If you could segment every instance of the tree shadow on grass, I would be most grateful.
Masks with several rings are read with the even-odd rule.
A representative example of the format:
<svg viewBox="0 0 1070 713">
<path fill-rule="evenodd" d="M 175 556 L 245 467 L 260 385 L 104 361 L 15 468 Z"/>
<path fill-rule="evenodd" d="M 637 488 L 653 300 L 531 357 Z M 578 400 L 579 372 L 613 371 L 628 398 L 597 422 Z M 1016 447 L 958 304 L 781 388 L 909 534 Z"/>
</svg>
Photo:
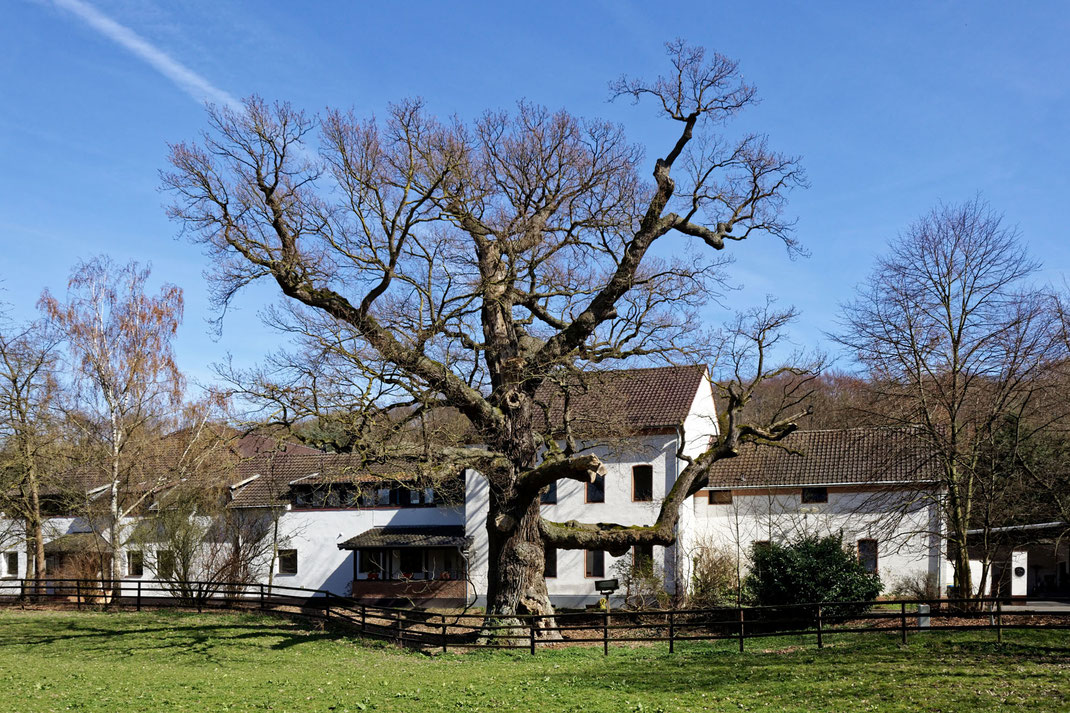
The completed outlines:
<svg viewBox="0 0 1070 713">
<path fill-rule="evenodd" d="M 0 650 L 25 647 L 68 646 L 87 653 L 106 652 L 110 655 L 132 655 L 152 651 L 204 657 L 210 660 L 219 660 L 213 650 L 238 644 L 254 644 L 259 649 L 284 650 L 323 641 L 343 641 L 346 637 L 341 632 L 324 629 L 318 630 L 286 618 L 242 616 L 230 621 L 221 620 L 207 621 L 214 614 L 154 613 L 149 615 L 127 614 L 81 614 L 59 618 L 6 619 L 0 630 Z M 231 660 L 237 651 L 231 648 L 227 653 Z M 173 619 L 174 623 L 160 623 L 160 619 Z M 148 626 L 138 626 L 141 621 L 146 621 Z M 116 617 L 102 622 L 102 617 Z"/>
</svg>

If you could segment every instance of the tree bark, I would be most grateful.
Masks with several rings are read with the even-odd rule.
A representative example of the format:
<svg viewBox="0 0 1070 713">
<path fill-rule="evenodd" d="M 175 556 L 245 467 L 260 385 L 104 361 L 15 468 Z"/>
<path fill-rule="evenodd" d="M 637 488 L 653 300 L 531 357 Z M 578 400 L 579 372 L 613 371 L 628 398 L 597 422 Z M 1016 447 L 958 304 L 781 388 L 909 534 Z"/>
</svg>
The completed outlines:
<svg viewBox="0 0 1070 713">
<path fill-rule="evenodd" d="M 550 602 L 544 576 L 545 562 L 544 544 L 540 531 L 540 506 L 537 497 L 530 503 L 519 521 L 512 521 L 510 504 L 492 496 L 486 525 L 488 536 L 488 560 L 487 621 L 488 627 L 511 627 L 504 629 L 484 629 L 483 639 L 504 638 L 526 638 L 530 631 L 515 615 L 526 614 L 544 615 L 548 618 L 540 622 L 540 630 L 553 629 L 553 608 Z M 505 525 L 512 526 L 503 531 Z"/>
</svg>

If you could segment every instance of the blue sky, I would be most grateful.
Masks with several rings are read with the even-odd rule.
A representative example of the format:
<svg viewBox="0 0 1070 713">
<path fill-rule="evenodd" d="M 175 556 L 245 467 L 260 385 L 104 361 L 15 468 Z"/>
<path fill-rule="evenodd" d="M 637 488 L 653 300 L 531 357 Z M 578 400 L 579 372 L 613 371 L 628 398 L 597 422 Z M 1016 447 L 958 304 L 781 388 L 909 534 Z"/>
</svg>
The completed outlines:
<svg viewBox="0 0 1070 713">
<path fill-rule="evenodd" d="M 329 105 L 381 113 L 389 101 L 420 95 L 436 114 L 472 117 L 487 108 L 509 107 L 519 98 L 621 122 L 652 158 L 665 153 L 674 127 L 658 120 L 649 107 L 607 102 L 607 82 L 623 73 L 646 75 L 662 70 L 662 42 L 678 36 L 734 57 L 763 100 L 733 127 L 769 133 L 774 148 L 801 156 L 812 187 L 792 194 L 789 208 L 810 258 L 791 260 L 771 238 L 729 245 L 738 260 L 732 275 L 744 288 L 728 298 L 733 305 L 757 304 L 770 293 L 804 312 L 792 338 L 800 347 L 826 345 L 822 332 L 834 329 L 837 310 L 891 238 L 938 201 L 962 201 L 979 193 L 1014 224 L 1045 267 L 1042 279 L 1061 286 L 1070 261 L 1065 225 L 1070 193 L 1070 3 L 1058 2 L 712 2 L 368 3 L 338 0 L 308 3 L 222 0 L 7 0 L 0 29 L 0 294 L 18 318 L 30 316 L 42 287 L 61 294 L 70 267 L 78 258 L 100 253 L 153 263 L 154 278 L 183 286 L 187 300 L 186 318 L 177 343 L 180 365 L 197 379 L 209 378 L 209 365 L 231 351 L 239 363 L 252 364 L 278 341 L 256 323 L 257 306 L 274 297 L 269 289 L 250 291 L 237 302 L 217 339 L 207 326 L 212 313 L 201 273 L 208 265 L 198 248 L 176 238 L 178 228 L 165 218 L 158 177 L 170 142 L 193 139 L 205 125 L 202 101 L 260 93 L 316 112 Z M 725 315 L 711 308 L 711 323 Z"/>
</svg>

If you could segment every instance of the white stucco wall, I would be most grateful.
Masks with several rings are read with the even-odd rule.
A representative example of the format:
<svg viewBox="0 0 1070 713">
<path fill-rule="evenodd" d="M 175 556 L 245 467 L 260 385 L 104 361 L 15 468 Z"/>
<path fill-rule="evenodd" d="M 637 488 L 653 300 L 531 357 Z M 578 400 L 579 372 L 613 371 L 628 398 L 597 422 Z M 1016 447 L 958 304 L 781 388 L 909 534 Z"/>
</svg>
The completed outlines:
<svg viewBox="0 0 1070 713">
<path fill-rule="evenodd" d="M 734 489 L 731 504 L 709 504 L 708 491 L 702 491 L 692 499 L 691 507 L 694 512 L 693 547 L 712 546 L 742 559 L 744 566 L 752 544 L 757 541 L 787 542 L 806 534 L 841 536 L 846 547 L 856 550 L 858 540 L 872 539 L 878 542 L 878 570 L 887 593 L 891 591 L 901 578 L 939 574 L 940 567 L 939 537 L 933 531 L 935 506 L 920 501 L 904 508 L 904 504 L 916 500 L 912 491 L 884 491 L 846 486 L 828 488 L 828 503 L 802 504 L 800 487 L 751 489 Z"/>
<path fill-rule="evenodd" d="M 313 510 L 287 511 L 279 518 L 280 549 L 296 549 L 298 554 L 298 573 L 294 575 L 275 574 L 274 583 L 278 585 L 327 590 L 337 594 L 348 594 L 354 571 L 354 551 L 339 550 L 337 545 L 373 527 L 398 526 L 460 526 L 463 522 L 463 507 L 453 507 L 374 508 L 357 510 Z"/>
<path fill-rule="evenodd" d="M 543 516 L 554 521 L 612 522 L 627 525 L 651 524 L 655 521 L 663 499 L 675 481 L 685 463 L 677 458 L 681 434 L 684 440 L 683 452 L 692 458 L 705 451 L 716 432 L 716 412 L 712 389 L 707 378 L 696 392 L 682 434 L 673 429 L 631 438 L 624 443 L 602 445 L 583 450 L 599 456 L 607 466 L 604 503 L 587 503 L 585 484 L 574 481 L 559 481 L 557 485 L 557 503 L 541 505 Z M 467 535 L 473 538 L 470 561 L 473 582 L 478 592 L 486 592 L 488 546 L 486 528 L 488 497 L 486 481 L 474 470 L 466 473 L 466 493 L 465 518 Z M 557 555 L 557 576 L 547 580 L 548 592 L 555 605 L 570 607 L 595 603 L 601 597 L 594 589 L 594 577 L 586 577 L 585 552 L 576 550 L 558 550 Z M 678 580 L 682 589 L 689 580 L 690 560 L 675 554 L 690 545 L 695 515 L 685 506 L 678 527 L 678 544 L 671 547 L 654 547 L 654 564 L 669 592 L 675 592 Z M 633 499 L 632 468 L 638 465 L 651 465 L 653 473 L 653 497 L 651 501 L 637 502 Z M 630 553 L 618 558 L 605 554 L 604 578 L 614 578 L 614 567 L 622 560 L 630 561 Z"/>
<path fill-rule="evenodd" d="M 558 481 L 556 503 L 542 505 L 543 517 L 556 521 L 613 522 L 623 524 L 650 524 L 655 521 L 662 500 L 678 474 L 677 451 L 678 437 L 674 434 L 656 434 L 632 439 L 626 444 L 598 447 L 583 451 L 598 455 L 608 467 L 605 482 L 605 503 L 586 503 L 586 485 L 575 481 Z M 466 495 L 465 514 L 466 534 L 473 539 L 469 560 L 472 581 L 477 592 L 486 592 L 488 545 L 486 522 L 488 507 L 488 485 L 477 471 L 466 472 Z M 559 550 L 557 554 L 557 576 L 547 580 L 547 588 L 553 602 L 559 606 L 579 606 L 597 601 L 599 596 L 594 589 L 594 578 L 586 577 L 585 552 L 576 550 Z M 634 502 L 632 487 L 632 468 L 637 465 L 651 465 L 653 475 L 653 500 L 646 502 Z M 673 548 L 654 547 L 655 566 L 663 573 L 668 588 L 675 588 Z M 612 578 L 614 565 L 619 561 L 630 557 L 617 558 L 605 553 L 604 578 Z"/>
</svg>

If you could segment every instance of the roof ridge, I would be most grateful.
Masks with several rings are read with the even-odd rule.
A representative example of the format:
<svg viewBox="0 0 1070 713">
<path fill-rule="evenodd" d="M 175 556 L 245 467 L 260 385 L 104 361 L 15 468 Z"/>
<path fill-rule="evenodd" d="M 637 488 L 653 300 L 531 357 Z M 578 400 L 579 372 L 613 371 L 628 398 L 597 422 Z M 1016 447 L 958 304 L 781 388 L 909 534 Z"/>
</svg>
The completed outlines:
<svg viewBox="0 0 1070 713">
<path fill-rule="evenodd" d="M 896 430 L 900 431 L 917 430 L 921 428 L 921 424 L 913 424 L 909 425 L 887 425 L 865 426 L 858 426 L 842 428 L 808 429 L 798 429 L 793 433 L 798 434 L 860 431 L 891 431 Z"/>
</svg>

